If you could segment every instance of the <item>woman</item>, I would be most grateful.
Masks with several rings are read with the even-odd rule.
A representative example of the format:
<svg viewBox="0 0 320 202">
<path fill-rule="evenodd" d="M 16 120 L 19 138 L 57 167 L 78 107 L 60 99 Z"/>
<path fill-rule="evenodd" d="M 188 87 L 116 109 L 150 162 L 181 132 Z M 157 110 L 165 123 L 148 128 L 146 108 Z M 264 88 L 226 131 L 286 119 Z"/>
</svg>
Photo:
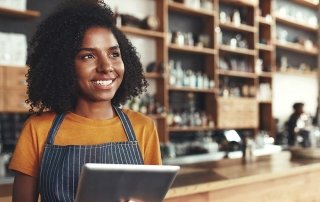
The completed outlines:
<svg viewBox="0 0 320 202">
<path fill-rule="evenodd" d="M 20 136 L 9 168 L 16 172 L 13 189 L 13 201 L 37 201 L 39 193 L 43 201 L 73 201 L 77 187 L 78 179 L 82 165 L 86 162 L 128 164 L 161 164 L 158 136 L 154 122 L 149 118 L 139 113 L 126 109 L 117 108 L 122 104 L 146 90 L 147 83 L 143 75 L 143 70 L 135 49 L 125 36 L 115 26 L 113 22 L 113 13 L 103 2 L 93 3 L 78 1 L 66 3 L 40 24 L 31 42 L 27 63 L 30 68 L 27 75 L 28 91 L 28 97 L 27 102 L 31 107 L 30 111 L 36 113 L 26 121 Z"/>
</svg>

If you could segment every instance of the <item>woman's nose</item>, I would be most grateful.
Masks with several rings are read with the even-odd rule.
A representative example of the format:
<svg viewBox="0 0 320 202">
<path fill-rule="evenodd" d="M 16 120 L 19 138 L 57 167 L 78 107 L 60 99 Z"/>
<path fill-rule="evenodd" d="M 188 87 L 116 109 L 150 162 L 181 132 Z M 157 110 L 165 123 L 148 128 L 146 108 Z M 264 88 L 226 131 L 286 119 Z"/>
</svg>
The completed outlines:
<svg viewBox="0 0 320 202">
<path fill-rule="evenodd" d="M 113 72 L 114 70 L 112 64 L 110 60 L 110 59 L 104 57 L 102 58 L 101 58 L 97 68 L 98 72 L 104 72 L 102 73 Z"/>
</svg>

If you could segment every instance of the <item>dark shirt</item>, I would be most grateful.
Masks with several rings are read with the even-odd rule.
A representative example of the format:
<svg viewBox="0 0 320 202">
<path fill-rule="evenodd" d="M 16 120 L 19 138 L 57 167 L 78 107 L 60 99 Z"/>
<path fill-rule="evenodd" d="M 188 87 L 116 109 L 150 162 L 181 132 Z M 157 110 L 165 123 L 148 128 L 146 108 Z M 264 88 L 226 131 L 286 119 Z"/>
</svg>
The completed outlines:
<svg viewBox="0 0 320 202">
<path fill-rule="evenodd" d="M 287 122 L 286 121 L 286 125 L 288 133 L 288 144 L 291 146 L 295 145 L 296 141 L 297 133 L 296 134 L 295 129 L 297 125 L 297 121 L 300 117 L 301 114 L 293 113 L 289 118 Z"/>
</svg>

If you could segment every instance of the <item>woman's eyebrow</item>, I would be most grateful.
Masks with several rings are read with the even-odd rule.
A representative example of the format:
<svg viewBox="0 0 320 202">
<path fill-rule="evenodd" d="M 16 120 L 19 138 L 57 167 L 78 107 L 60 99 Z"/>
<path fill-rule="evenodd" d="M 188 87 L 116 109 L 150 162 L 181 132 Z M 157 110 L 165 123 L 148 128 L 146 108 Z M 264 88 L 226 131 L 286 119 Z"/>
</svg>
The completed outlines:
<svg viewBox="0 0 320 202">
<path fill-rule="evenodd" d="M 81 51 L 93 51 L 97 49 L 95 48 L 83 47 L 78 49 L 79 53 Z M 119 46 L 120 45 L 114 45 L 116 46 L 112 46 L 107 49 L 110 50 L 111 50 L 111 51 L 120 49 Z"/>
<path fill-rule="evenodd" d="M 116 50 L 120 49 L 119 46 L 120 45 L 116 45 L 111 47 L 110 46 L 109 50 Z"/>
<path fill-rule="evenodd" d="M 92 51 L 96 49 L 94 48 L 90 48 L 82 47 L 84 48 L 80 48 L 79 47 L 78 52 L 83 51 Z"/>
</svg>

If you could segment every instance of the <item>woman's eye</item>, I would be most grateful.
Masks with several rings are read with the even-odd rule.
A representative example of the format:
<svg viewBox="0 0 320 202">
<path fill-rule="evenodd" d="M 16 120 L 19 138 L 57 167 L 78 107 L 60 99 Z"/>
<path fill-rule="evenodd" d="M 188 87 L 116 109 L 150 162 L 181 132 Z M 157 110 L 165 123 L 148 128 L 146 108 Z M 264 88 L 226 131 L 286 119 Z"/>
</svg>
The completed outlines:
<svg viewBox="0 0 320 202">
<path fill-rule="evenodd" d="M 113 58 L 121 57 L 120 56 L 120 52 L 113 52 L 109 55 Z"/>
<path fill-rule="evenodd" d="M 91 54 L 87 54 L 80 57 L 83 59 L 91 59 L 95 57 Z"/>
</svg>

